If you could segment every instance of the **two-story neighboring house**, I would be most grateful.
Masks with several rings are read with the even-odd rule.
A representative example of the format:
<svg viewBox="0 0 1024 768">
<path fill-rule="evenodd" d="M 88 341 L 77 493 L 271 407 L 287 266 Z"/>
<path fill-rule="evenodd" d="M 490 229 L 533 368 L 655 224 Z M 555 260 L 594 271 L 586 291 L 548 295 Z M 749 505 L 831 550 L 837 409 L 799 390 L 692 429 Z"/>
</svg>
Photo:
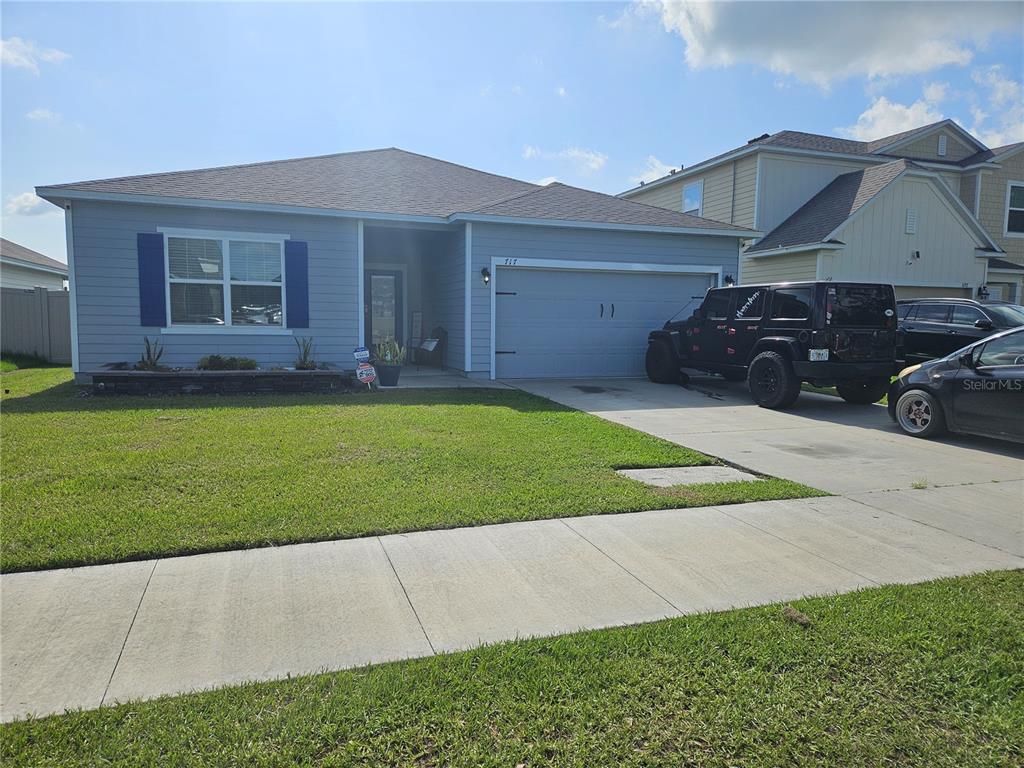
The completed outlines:
<svg viewBox="0 0 1024 768">
<path fill-rule="evenodd" d="M 742 251 L 738 280 L 745 283 L 805 280 L 861 280 L 893 283 L 900 297 L 947 296 L 1000 298 L 1019 301 L 1024 293 L 1024 142 L 991 150 L 950 119 L 867 143 L 789 130 L 758 137 L 743 146 L 621 193 L 621 197 L 755 229 L 764 236 L 748 242 Z"/>
</svg>

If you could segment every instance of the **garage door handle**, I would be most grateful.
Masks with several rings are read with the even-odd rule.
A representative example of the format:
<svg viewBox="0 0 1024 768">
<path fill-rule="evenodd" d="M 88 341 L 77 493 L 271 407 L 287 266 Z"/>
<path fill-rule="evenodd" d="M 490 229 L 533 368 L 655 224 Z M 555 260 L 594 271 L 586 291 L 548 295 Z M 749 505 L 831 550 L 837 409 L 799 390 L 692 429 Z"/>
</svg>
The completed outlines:
<svg viewBox="0 0 1024 768">
<path fill-rule="evenodd" d="M 611 305 L 611 317 L 614 318 L 615 310 L 615 306 L 613 302 Z"/>
<path fill-rule="evenodd" d="M 600 314 L 599 316 L 603 318 L 604 308 L 604 306 L 602 302 L 600 305 Z"/>
</svg>

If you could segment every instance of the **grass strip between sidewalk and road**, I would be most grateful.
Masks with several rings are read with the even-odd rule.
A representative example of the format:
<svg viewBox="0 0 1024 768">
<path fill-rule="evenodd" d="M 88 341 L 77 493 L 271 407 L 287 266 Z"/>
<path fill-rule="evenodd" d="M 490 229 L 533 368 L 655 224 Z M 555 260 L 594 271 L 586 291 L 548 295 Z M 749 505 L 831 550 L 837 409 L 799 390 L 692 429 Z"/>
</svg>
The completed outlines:
<svg viewBox="0 0 1024 768">
<path fill-rule="evenodd" d="M 764 767 L 784 765 L 956 767 L 1020 765 L 1024 750 L 1024 572 L 1002 572 L 795 601 L 789 618 L 779 605 L 678 618 L 644 625 L 507 643 L 460 653 L 270 683 L 261 683 L 10 724 L 0 728 L 0 761 L 6 766 L 177 766 L 252 765 L 279 766 L 652 766 Z"/>
</svg>

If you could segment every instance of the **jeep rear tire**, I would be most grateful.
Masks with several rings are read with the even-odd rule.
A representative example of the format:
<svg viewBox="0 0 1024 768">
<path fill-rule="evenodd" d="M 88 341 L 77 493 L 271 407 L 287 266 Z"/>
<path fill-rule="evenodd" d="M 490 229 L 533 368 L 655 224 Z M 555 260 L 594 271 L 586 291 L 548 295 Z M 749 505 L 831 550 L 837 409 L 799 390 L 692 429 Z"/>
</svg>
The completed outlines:
<svg viewBox="0 0 1024 768">
<path fill-rule="evenodd" d="M 645 367 L 648 378 L 652 382 L 662 384 L 679 384 L 682 379 L 677 359 L 673 351 L 665 340 L 654 340 L 649 343 L 645 358 Z"/>
<path fill-rule="evenodd" d="M 783 409 L 792 405 L 796 400 L 800 391 L 800 382 L 793 371 L 790 361 L 779 352 L 767 351 L 757 355 L 749 366 L 747 379 L 749 388 L 754 402 L 760 406 L 771 409 Z"/>
<path fill-rule="evenodd" d="M 876 403 L 887 393 L 890 382 L 889 377 L 880 377 L 876 378 L 841 381 L 836 383 L 836 389 L 839 395 L 847 402 L 853 404 L 864 405 Z"/>
</svg>

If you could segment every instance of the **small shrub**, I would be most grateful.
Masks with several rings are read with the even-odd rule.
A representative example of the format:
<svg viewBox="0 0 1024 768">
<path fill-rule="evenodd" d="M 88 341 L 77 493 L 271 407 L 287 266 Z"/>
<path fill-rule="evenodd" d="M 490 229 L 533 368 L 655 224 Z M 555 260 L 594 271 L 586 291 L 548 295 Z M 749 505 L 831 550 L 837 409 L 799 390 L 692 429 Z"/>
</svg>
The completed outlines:
<svg viewBox="0 0 1024 768">
<path fill-rule="evenodd" d="M 299 355 L 294 366 L 298 370 L 317 370 L 317 365 L 313 357 L 313 339 L 309 337 L 305 338 L 296 338 L 295 341 L 298 347 Z"/>
<path fill-rule="evenodd" d="M 166 368 L 158 363 L 164 351 L 159 340 L 150 341 L 149 337 L 144 337 L 144 352 L 142 357 L 135 365 L 135 370 L 146 371 L 155 371 L 166 370 Z"/>
<path fill-rule="evenodd" d="M 197 369 L 202 370 L 221 371 L 244 370 L 254 370 L 259 366 L 255 360 L 250 358 L 229 356 L 227 357 L 215 354 L 202 357 L 197 364 Z"/>
</svg>

